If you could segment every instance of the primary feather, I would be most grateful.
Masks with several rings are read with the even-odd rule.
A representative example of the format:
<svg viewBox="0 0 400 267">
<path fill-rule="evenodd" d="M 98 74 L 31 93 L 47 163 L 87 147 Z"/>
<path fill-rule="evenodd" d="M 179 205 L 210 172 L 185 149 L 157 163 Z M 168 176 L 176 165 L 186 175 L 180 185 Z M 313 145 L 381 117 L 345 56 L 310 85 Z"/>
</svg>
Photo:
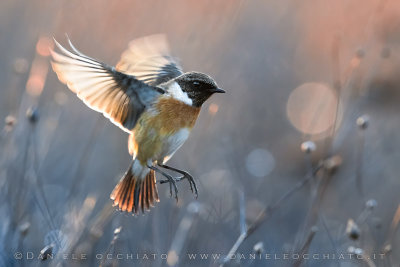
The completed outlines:
<svg viewBox="0 0 400 267">
<path fill-rule="evenodd" d="M 170 54 L 169 46 L 165 34 L 157 34 L 136 39 L 130 42 L 128 49 L 124 51 L 116 67 L 117 70 L 134 76 L 138 79 L 150 85 L 155 86 L 168 81 L 183 74 L 182 68 Z"/>
<path fill-rule="evenodd" d="M 102 113 L 114 123 L 126 132 L 130 132 L 134 127 L 138 119 L 148 105 L 149 107 L 158 96 L 164 92 L 161 88 L 155 87 L 138 80 L 135 76 L 123 73 L 108 65 L 87 56 L 78 51 L 69 40 L 72 51 L 68 51 L 55 40 L 56 45 L 61 53 L 51 51 L 53 59 L 52 66 L 61 81 L 67 84 L 70 90 L 76 93 L 79 98 L 87 105 L 91 108 Z"/>
</svg>

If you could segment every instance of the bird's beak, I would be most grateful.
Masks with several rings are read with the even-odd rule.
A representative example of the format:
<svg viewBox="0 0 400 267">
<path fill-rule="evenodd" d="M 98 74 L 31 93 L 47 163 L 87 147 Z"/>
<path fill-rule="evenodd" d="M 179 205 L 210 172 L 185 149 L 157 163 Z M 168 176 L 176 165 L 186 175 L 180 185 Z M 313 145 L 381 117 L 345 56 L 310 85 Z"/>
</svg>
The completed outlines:
<svg viewBox="0 0 400 267">
<path fill-rule="evenodd" d="M 213 93 L 225 93 L 225 91 L 224 90 L 220 88 L 217 88 L 213 90 Z"/>
</svg>

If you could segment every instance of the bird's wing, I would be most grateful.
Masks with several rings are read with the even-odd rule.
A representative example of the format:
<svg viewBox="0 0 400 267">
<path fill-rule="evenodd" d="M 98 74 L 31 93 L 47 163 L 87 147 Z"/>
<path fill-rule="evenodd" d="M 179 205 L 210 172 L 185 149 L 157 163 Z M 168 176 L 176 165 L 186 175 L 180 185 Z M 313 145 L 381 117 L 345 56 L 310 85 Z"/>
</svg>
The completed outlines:
<svg viewBox="0 0 400 267">
<path fill-rule="evenodd" d="M 151 86 L 137 79 L 133 76 L 118 71 L 114 68 L 84 55 L 75 48 L 68 39 L 72 52 L 64 48 L 55 40 L 56 45 L 61 53 L 51 51 L 53 59 L 52 66 L 58 77 L 62 82 L 67 84 L 70 90 L 74 92 L 89 107 L 101 113 L 126 132 L 130 132 L 134 127 L 140 115 L 148 105 L 150 105 L 158 96 L 165 92 L 160 88 Z"/>
<path fill-rule="evenodd" d="M 170 54 L 169 46 L 165 35 L 159 34 L 136 39 L 130 42 L 128 49 L 124 51 L 116 67 L 120 71 L 134 76 L 138 79 L 150 85 L 155 86 L 168 81 L 183 74 L 182 68 L 181 67 Z"/>
</svg>

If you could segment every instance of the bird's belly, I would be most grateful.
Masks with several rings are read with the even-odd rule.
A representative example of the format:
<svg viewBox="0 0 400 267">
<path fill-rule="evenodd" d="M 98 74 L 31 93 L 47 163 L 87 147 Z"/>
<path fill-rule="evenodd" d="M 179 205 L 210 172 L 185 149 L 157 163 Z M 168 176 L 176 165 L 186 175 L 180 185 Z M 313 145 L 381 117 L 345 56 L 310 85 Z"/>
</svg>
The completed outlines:
<svg viewBox="0 0 400 267">
<path fill-rule="evenodd" d="M 138 159 L 142 164 L 146 164 L 150 161 L 166 162 L 186 140 L 198 116 L 200 109 L 189 106 L 177 100 L 162 97 L 153 110 L 143 113 L 139 119 L 129 140 L 129 149 L 134 158 Z"/>
<path fill-rule="evenodd" d="M 155 160 L 156 160 L 160 163 L 166 163 L 172 156 L 183 144 L 187 139 L 188 138 L 190 133 L 190 129 L 186 128 L 183 128 L 178 131 L 172 135 L 164 138 L 162 142 L 162 147 L 160 151 Z"/>
</svg>

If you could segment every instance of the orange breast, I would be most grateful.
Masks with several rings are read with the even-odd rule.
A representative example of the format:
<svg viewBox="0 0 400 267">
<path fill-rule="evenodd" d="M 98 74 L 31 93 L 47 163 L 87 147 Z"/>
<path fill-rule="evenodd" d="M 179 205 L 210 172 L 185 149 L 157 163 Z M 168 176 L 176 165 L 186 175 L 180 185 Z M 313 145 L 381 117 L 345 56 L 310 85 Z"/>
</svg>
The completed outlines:
<svg viewBox="0 0 400 267">
<path fill-rule="evenodd" d="M 191 129 L 194 125 L 200 112 L 200 108 L 190 106 L 178 100 L 176 100 L 170 97 L 161 97 L 156 106 L 156 108 L 159 112 L 158 116 L 153 117 L 150 121 L 150 126 L 155 128 L 160 129 L 160 134 L 170 134 L 174 133 L 182 128 L 189 128 Z"/>
<path fill-rule="evenodd" d="M 162 147 L 164 140 L 178 131 L 183 128 L 187 128 L 191 129 L 194 125 L 200 112 L 200 108 L 190 106 L 178 100 L 176 100 L 168 96 L 161 96 L 158 101 L 153 110 L 148 111 L 142 114 L 138 121 L 130 138 L 129 143 L 129 147 L 130 153 L 136 155 L 136 158 L 144 165 L 148 159 L 154 159 L 154 156 L 158 154 Z"/>
</svg>

